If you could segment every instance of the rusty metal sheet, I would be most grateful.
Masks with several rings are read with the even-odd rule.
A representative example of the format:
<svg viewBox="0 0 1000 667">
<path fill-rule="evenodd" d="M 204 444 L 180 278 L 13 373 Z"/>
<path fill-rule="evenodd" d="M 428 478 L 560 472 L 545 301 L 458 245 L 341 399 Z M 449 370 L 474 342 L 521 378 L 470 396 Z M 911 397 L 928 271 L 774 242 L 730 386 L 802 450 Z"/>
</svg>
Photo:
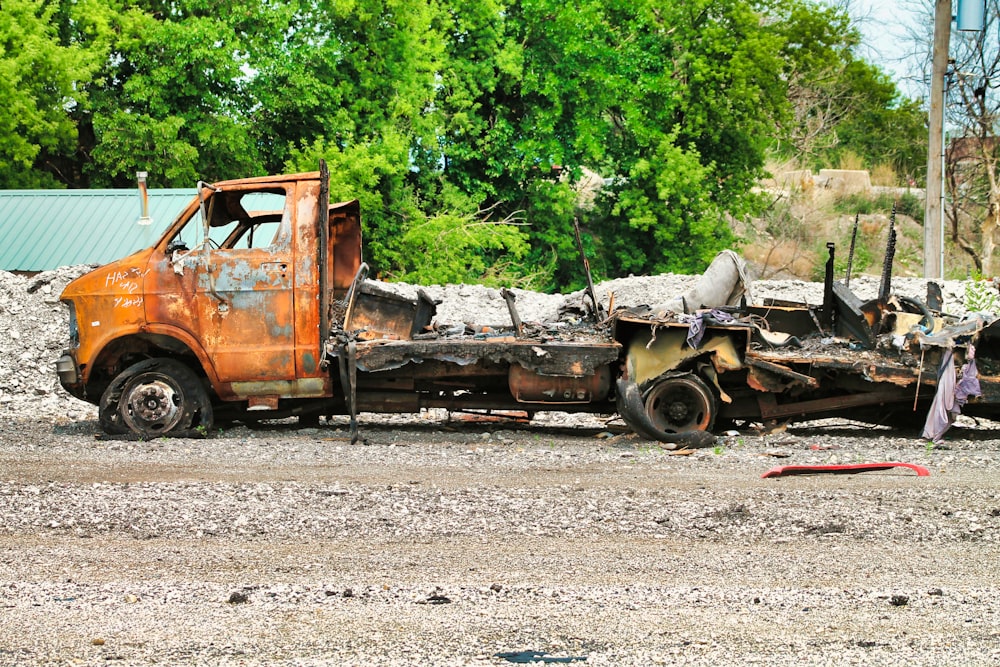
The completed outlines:
<svg viewBox="0 0 1000 667">
<path fill-rule="evenodd" d="M 516 362 L 509 369 L 508 384 L 511 394 L 517 401 L 525 403 L 560 404 L 584 404 L 607 396 L 611 385 L 611 370 L 609 364 L 596 368 L 593 374 L 584 376 L 566 375 L 545 375 L 525 368 Z"/>
<path fill-rule="evenodd" d="M 896 404 L 909 404 L 913 402 L 913 393 L 902 390 L 880 390 L 854 393 L 840 396 L 783 403 L 778 403 L 774 393 L 762 393 L 757 397 L 762 419 L 781 419 L 797 417 L 805 417 L 822 413 L 842 412 L 851 408 Z"/>
<path fill-rule="evenodd" d="M 410 299 L 381 288 L 371 283 L 365 283 L 360 286 L 358 295 L 349 316 L 350 321 L 344 323 L 344 329 L 351 332 L 360 340 L 373 340 L 384 339 L 407 340 L 424 331 L 431 323 L 436 312 L 436 303 L 420 290 L 416 299 Z"/>
<path fill-rule="evenodd" d="M 526 340 L 506 342 L 462 338 L 421 341 L 378 341 L 357 343 L 357 366 L 359 370 L 369 372 L 399 368 L 406 365 L 432 359 L 459 365 L 472 365 L 482 361 L 516 364 L 541 374 L 583 377 L 593 375 L 596 369 L 617 361 L 621 347 L 617 342 L 548 343 Z"/>
</svg>

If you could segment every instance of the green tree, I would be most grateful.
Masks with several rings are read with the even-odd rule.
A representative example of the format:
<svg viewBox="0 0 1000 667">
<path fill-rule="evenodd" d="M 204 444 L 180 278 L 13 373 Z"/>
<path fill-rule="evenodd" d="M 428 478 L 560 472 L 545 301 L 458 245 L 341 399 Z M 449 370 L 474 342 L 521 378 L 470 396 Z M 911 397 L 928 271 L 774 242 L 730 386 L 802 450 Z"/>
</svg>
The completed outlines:
<svg viewBox="0 0 1000 667">
<path fill-rule="evenodd" d="M 115 14 L 110 25 L 115 37 L 100 76 L 101 84 L 91 89 L 94 139 L 91 173 L 92 182 L 99 185 L 124 186 L 133 183 L 136 169 L 149 170 L 151 183 L 160 186 L 189 186 L 200 178 L 215 180 L 236 175 L 256 175 L 264 172 L 247 114 L 247 104 L 241 103 L 247 77 L 244 41 L 231 25 L 197 0 L 156 7 L 124 9 Z M 224 14 L 230 21 L 243 15 L 244 9 L 237 3 Z"/>
<path fill-rule="evenodd" d="M 387 131 L 378 138 L 365 143 L 356 142 L 346 147 L 322 138 L 301 149 L 293 149 L 286 165 L 288 171 L 308 171 L 316 169 L 319 159 L 327 160 L 331 172 L 330 195 L 331 201 L 360 200 L 365 241 L 364 245 L 365 261 L 371 266 L 374 276 L 389 277 L 404 271 L 407 260 L 401 247 L 400 239 L 410 220 L 424 217 L 412 192 L 406 183 L 408 143 L 406 136 Z"/>
<path fill-rule="evenodd" d="M 864 93 L 874 100 L 869 106 L 846 106 L 838 120 L 843 147 L 876 152 L 872 133 L 894 128 L 905 111 L 880 73 L 851 56 L 855 35 L 841 12 L 804 0 L 575 0 L 571 4 L 555 0 L 290 0 L 278 4 L 235 0 L 221 10 L 212 0 L 14 0 L 4 5 L 0 34 L 8 40 L 0 59 L 17 113 L 0 111 L 0 175 L 10 183 L 46 183 L 57 173 L 69 185 L 131 185 L 136 170 L 147 170 L 153 186 L 189 186 L 195 182 L 289 170 L 313 170 L 321 157 L 331 165 L 333 197 L 362 200 L 367 260 L 380 276 L 425 280 L 502 280 L 551 289 L 582 284 L 572 222 L 579 218 L 597 275 L 701 270 L 717 251 L 734 243 L 729 220 L 751 214 L 759 205 L 752 191 L 776 132 L 796 126 L 795 91 L 827 88 L 822 75 L 832 70 L 838 89 Z M 34 46 L 22 53 L 15 48 L 21 39 Z"/>
<path fill-rule="evenodd" d="M 444 144 L 444 178 L 509 210 L 528 210 L 531 267 L 551 263 L 555 269 L 549 287 L 581 280 L 572 231 L 572 216 L 583 213 L 596 246 L 615 257 L 605 265 L 610 274 L 703 268 L 712 255 L 732 241 L 723 212 L 742 214 L 753 209 L 750 187 L 761 170 L 769 129 L 784 103 L 776 33 L 762 29 L 762 16 L 744 1 L 682 3 L 582 1 L 570 4 L 549 0 L 524 0 L 488 11 L 453 6 L 454 24 L 471 37 L 450 42 L 452 58 L 465 64 L 463 69 L 449 73 L 439 105 L 453 128 Z M 569 186 L 577 181 L 586 166 L 613 180 L 596 207 L 585 213 L 568 204 Z M 469 45 L 487 45 L 483 53 Z"/>
<path fill-rule="evenodd" d="M 250 117 L 261 144 L 272 143 L 265 162 L 270 170 L 281 169 L 292 150 L 321 138 L 344 149 L 375 141 L 385 132 L 401 134 L 414 144 L 435 141 L 436 116 L 428 110 L 435 95 L 437 73 L 446 68 L 441 60 L 444 41 L 437 28 L 441 12 L 435 2 L 414 3 L 407 0 L 318 1 L 286 4 L 282 20 L 276 21 L 268 7 L 254 26 L 269 21 L 278 27 L 255 35 L 249 61 L 253 73 L 246 88 L 253 103 Z"/>
<path fill-rule="evenodd" d="M 95 64 L 87 53 L 75 45 L 61 45 L 55 17 L 58 8 L 41 0 L 8 0 L 0 8 L 0 99 L 5 100 L 0 106 L 0 183 L 7 188 L 57 187 L 72 178 L 72 173 L 62 173 L 58 167 L 76 150 L 77 134 L 73 116 L 86 101 L 85 93 L 75 86 L 76 82 L 88 79 Z"/>
<path fill-rule="evenodd" d="M 849 152 L 861 157 L 867 165 L 890 164 L 900 173 L 915 176 L 924 171 L 926 159 L 925 114 L 919 102 L 905 98 L 884 71 L 856 56 L 861 37 L 848 12 L 840 7 L 821 6 L 805 1 L 775 3 L 774 14 L 781 19 L 774 24 L 784 43 L 781 54 L 784 76 L 787 82 L 791 114 L 781 119 L 774 140 L 780 158 L 798 160 L 803 167 L 818 168 L 838 164 L 840 155 Z"/>
<path fill-rule="evenodd" d="M 785 107 L 785 91 L 780 74 L 780 36 L 768 28 L 764 16 L 748 3 L 732 0 L 725 2 L 693 2 L 662 8 L 653 3 L 641 8 L 633 20 L 632 35 L 636 36 L 621 53 L 625 69 L 621 86 L 620 115 L 616 123 L 617 177 L 602 205 L 608 232 L 603 236 L 617 259 L 619 274 L 670 271 L 701 271 L 716 252 L 734 242 L 725 215 L 744 215 L 756 209 L 757 202 L 750 189 L 762 171 L 769 130 Z"/>
</svg>

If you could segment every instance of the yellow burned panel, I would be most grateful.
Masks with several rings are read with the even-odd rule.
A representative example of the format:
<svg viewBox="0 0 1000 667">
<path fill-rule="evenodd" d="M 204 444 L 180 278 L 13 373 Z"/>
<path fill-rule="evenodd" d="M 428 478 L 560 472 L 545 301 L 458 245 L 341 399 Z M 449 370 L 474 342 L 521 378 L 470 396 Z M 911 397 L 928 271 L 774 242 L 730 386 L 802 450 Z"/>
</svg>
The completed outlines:
<svg viewBox="0 0 1000 667">
<path fill-rule="evenodd" d="M 655 331 L 651 329 L 637 334 L 630 345 L 628 354 L 629 376 L 639 384 L 682 366 L 685 361 L 708 354 L 717 370 L 721 372 L 743 368 L 742 359 L 729 332 L 709 330 L 696 350 L 687 344 L 687 327 L 658 327 Z"/>
</svg>

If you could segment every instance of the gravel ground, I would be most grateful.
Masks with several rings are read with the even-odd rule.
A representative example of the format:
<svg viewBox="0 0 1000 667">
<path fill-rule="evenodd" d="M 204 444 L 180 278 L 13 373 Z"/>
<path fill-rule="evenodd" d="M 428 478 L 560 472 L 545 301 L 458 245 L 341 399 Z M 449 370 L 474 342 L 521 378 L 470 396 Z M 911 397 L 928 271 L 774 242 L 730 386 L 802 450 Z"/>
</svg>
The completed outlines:
<svg viewBox="0 0 1000 667">
<path fill-rule="evenodd" d="M 115 441 L 99 439 L 97 423 L 1 420 L 0 437 L 0 664 L 502 665 L 518 658 L 571 659 L 590 665 L 851 665 L 994 665 L 1000 663 L 1000 444 L 992 430 L 972 424 L 949 431 L 947 449 L 931 449 L 918 437 L 830 421 L 763 436 L 750 432 L 721 436 L 718 447 L 681 457 L 620 432 L 618 423 L 556 415 L 530 427 L 449 421 L 443 412 L 420 417 L 362 418 L 368 445 L 349 445 L 343 421 L 306 430 L 284 423 L 263 430 L 233 429 L 206 440 Z M 772 465 L 883 460 L 927 465 L 931 477 L 898 472 L 760 479 Z"/>
<path fill-rule="evenodd" d="M 721 436 L 717 447 L 680 456 L 624 433 L 619 422 L 556 414 L 525 426 L 452 421 L 442 412 L 392 417 L 360 416 L 367 444 L 349 445 L 343 419 L 308 430 L 289 422 L 260 430 L 233 429 L 204 440 L 121 441 L 100 438 L 93 407 L 70 398 L 58 386 L 52 364 L 65 345 L 66 315 L 57 294 L 83 267 L 69 267 L 30 278 L 0 273 L 0 411 L 0 665 L 48 664 L 377 665 L 501 665 L 530 660 L 598 665 L 1000 665 L 1000 443 L 995 425 L 967 422 L 947 432 L 945 449 L 931 448 L 916 435 L 837 422 L 800 425 L 766 437 L 750 431 Z M 429 287 L 443 321 L 506 322 L 506 308 L 496 291 L 470 286 Z M 929 467 L 931 477 L 917 477 L 910 471 L 760 479 L 775 464 L 905 461 Z M 615 280 L 597 287 L 623 305 L 661 302 L 694 285 L 690 275 Z M 518 309 L 526 321 L 552 319 L 562 305 L 581 297 L 518 292 Z M 754 284 L 754 296 L 820 302 L 821 285 L 790 281 Z M 851 284 L 862 299 L 873 298 L 879 280 L 861 276 Z M 961 312 L 962 283 L 947 283 L 946 309 Z M 899 294 L 923 296 L 924 281 L 893 281 Z"/>
</svg>

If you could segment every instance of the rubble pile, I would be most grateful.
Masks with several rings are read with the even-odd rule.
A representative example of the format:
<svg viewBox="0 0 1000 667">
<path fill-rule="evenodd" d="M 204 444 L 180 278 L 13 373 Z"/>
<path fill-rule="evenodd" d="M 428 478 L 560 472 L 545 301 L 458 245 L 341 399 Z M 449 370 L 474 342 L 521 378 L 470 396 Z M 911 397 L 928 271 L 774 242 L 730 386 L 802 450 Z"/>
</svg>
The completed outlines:
<svg viewBox="0 0 1000 667">
<path fill-rule="evenodd" d="M 37 417 L 69 421 L 96 418 L 96 407 L 70 397 L 59 385 L 54 364 L 68 343 L 67 309 L 57 300 L 66 284 L 92 268 L 87 265 L 61 268 L 28 277 L 0 271 L 0 316 L 5 334 L 0 340 L 0 415 L 25 419 Z M 431 298 L 442 301 L 437 308 L 437 321 L 509 325 L 510 313 L 499 289 L 475 285 L 447 285 L 423 287 Z M 688 290 L 699 276 L 665 274 L 615 279 L 595 285 L 596 296 L 606 307 L 613 295 L 615 307 L 662 303 Z M 517 312 L 525 323 L 556 321 L 564 308 L 580 310 L 584 302 L 583 291 L 554 296 L 515 288 Z M 759 303 L 768 298 L 821 304 L 823 296 L 823 284 L 801 281 L 759 281 L 752 284 L 753 302 Z M 964 282 L 948 281 L 942 284 L 945 310 L 953 315 L 963 313 Z M 926 280 L 910 278 L 893 280 L 893 291 L 898 294 L 924 300 L 926 296 Z M 879 278 L 874 276 L 855 276 L 850 286 L 862 301 L 875 298 L 879 288 Z M 401 284 L 383 285 L 400 295 L 412 297 L 416 294 L 416 286 Z"/>
<path fill-rule="evenodd" d="M 70 421 L 97 417 L 95 407 L 70 397 L 60 386 L 55 371 L 55 362 L 68 344 L 68 311 L 59 301 L 59 296 L 66 284 L 95 267 L 82 265 L 57 269 L 27 277 L 0 270 L 0 319 L 3 323 L 3 335 L 0 339 L 0 415 L 25 419 L 44 417 Z"/>
</svg>

